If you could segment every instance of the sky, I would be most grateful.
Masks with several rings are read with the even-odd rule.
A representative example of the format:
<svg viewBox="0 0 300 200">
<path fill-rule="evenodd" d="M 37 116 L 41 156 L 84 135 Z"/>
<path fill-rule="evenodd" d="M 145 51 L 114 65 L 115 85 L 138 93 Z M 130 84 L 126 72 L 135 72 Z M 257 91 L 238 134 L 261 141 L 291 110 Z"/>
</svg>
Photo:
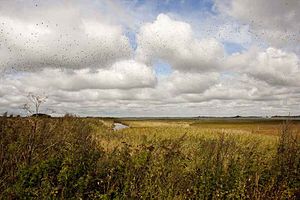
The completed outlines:
<svg viewBox="0 0 300 200">
<path fill-rule="evenodd" d="M 294 0 L 77 0 L 0 0 L 0 113 L 8 112 L 14 114 L 26 115 L 23 104 L 30 104 L 28 94 L 47 98 L 41 106 L 40 112 L 57 115 L 68 113 L 84 116 L 115 116 L 146 117 L 163 116 L 173 117 L 206 116 L 241 116 L 300 115 L 300 0 Z"/>
</svg>

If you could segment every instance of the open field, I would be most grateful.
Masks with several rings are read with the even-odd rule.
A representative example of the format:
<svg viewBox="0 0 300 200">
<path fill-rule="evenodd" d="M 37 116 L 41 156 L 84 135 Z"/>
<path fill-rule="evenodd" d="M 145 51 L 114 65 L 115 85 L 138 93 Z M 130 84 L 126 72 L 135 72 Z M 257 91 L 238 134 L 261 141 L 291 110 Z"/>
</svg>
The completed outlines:
<svg viewBox="0 0 300 200">
<path fill-rule="evenodd" d="M 50 199 L 72 198 L 93 199 L 298 199 L 300 194 L 300 140 L 299 133 L 300 121 L 294 120 L 286 122 L 279 120 L 245 119 L 182 119 L 82 118 L 68 116 L 61 118 L 43 118 L 37 117 L 17 118 L 1 117 L 0 123 L 0 198 L 7 199 Z M 130 127 L 121 130 L 113 131 L 112 127 L 115 122 L 122 123 Z"/>
<path fill-rule="evenodd" d="M 300 130 L 300 119 L 275 119 L 253 118 L 236 119 L 234 118 L 207 118 L 197 119 L 193 118 L 171 119 L 119 119 L 117 120 L 133 128 L 139 128 L 162 127 L 180 127 L 189 128 L 194 127 L 198 129 L 204 130 L 223 131 L 239 131 L 247 133 L 259 134 L 274 135 L 278 135 L 284 122 L 289 121 L 291 128 L 296 130 Z"/>
</svg>

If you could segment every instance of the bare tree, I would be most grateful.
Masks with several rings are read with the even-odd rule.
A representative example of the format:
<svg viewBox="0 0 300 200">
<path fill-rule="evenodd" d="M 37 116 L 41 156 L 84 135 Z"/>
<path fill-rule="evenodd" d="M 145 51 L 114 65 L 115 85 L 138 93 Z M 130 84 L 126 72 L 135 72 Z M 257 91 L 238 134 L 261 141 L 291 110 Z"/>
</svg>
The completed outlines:
<svg viewBox="0 0 300 200">
<path fill-rule="evenodd" d="M 29 101 L 29 102 L 23 105 L 23 109 L 27 111 L 28 113 L 33 114 L 38 114 L 40 110 L 40 106 L 44 103 L 45 103 L 48 97 L 44 95 L 38 95 L 31 93 L 30 92 L 27 96 L 27 97 Z"/>
</svg>

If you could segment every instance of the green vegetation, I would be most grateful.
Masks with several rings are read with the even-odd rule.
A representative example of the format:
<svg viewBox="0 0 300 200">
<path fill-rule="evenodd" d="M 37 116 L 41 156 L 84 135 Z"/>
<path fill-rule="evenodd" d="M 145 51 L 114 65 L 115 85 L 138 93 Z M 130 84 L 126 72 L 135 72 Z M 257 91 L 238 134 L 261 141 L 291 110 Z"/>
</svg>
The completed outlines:
<svg viewBox="0 0 300 200">
<path fill-rule="evenodd" d="M 206 123 L 185 120 L 135 121 L 120 119 L 120 121 L 128 124 L 131 128 L 116 131 L 112 131 L 113 119 L 87 118 L 80 118 L 68 116 L 61 118 L 43 118 L 39 117 L 15 118 L 4 117 L 0 118 L 0 198 L 7 199 L 134 199 L 298 199 L 300 194 L 300 141 L 298 124 L 285 124 L 273 134 L 257 134 L 237 125 L 230 124 L 231 128 L 212 128 L 217 124 L 202 126 Z"/>
</svg>

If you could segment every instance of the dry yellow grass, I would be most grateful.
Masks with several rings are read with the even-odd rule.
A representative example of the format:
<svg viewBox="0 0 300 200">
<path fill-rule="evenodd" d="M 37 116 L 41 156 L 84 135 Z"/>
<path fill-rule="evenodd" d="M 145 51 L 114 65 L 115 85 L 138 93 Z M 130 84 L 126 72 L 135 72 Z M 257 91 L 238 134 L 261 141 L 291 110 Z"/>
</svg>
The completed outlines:
<svg viewBox="0 0 300 200">
<path fill-rule="evenodd" d="M 136 148 L 147 140 L 150 143 L 155 143 L 162 140 L 179 138 L 185 135 L 187 139 L 184 145 L 190 150 L 193 145 L 193 141 L 203 138 L 211 139 L 218 138 L 220 134 L 224 134 L 228 137 L 232 137 L 241 144 L 246 144 L 253 140 L 259 141 L 263 149 L 274 149 L 278 141 L 278 137 L 281 129 L 283 121 L 275 120 L 217 120 L 204 120 L 182 119 L 183 120 L 175 119 L 151 119 L 147 120 L 129 119 L 117 119 L 118 122 L 128 125 L 130 128 L 116 131 L 111 131 L 105 136 L 102 135 L 100 140 L 100 145 L 109 152 L 124 142 Z M 296 132 L 300 130 L 300 121 L 291 121 L 291 128 Z M 103 120 L 103 123 L 108 127 L 112 127 L 112 120 Z"/>
<path fill-rule="evenodd" d="M 279 120 L 238 120 L 234 119 L 214 120 L 176 119 L 149 119 L 145 120 L 133 119 L 118 119 L 114 121 L 120 122 L 129 126 L 130 128 L 117 131 L 111 131 L 105 140 L 105 138 L 101 138 L 101 146 L 103 146 L 107 149 L 111 149 L 123 142 L 137 146 L 147 138 L 147 140 L 158 141 L 164 139 L 171 139 L 178 138 L 185 134 L 189 140 L 191 140 L 203 137 L 212 138 L 218 137 L 221 134 L 233 135 L 241 140 L 247 140 L 254 138 L 265 141 L 266 143 L 275 144 L 278 138 L 278 136 L 282 127 L 283 121 Z M 291 128 L 296 132 L 300 130 L 300 121 L 291 121 Z M 109 128 L 113 127 L 114 120 L 110 119 L 101 119 L 101 122 Z"/>
<path fill-rule="evenodd" d="M 275 130 L 273 123 L 263 122 L 230 122 L 190 120 L 125 120 L 106 118 L 78 118 L 74 117 L 54 118 L 9 118 L 5 117 L 0 120 L 2 135 L 0 142 L 1 151 L 2 169 L 0 179 L 0 200 L 2 189 L 4 197 L 25 197 L 29 200 L 33 197 L 46 198 L 70 198 L 75 196 L 84 199 L 152 199 L 156 197 L 160 199 L 292 199 L 297 197 L 299 185 L 299 139 L 291 131 L 288 126 L 283 127 L 281 135 L 260 133 L 251 131 L 252 127 L 259 126 L 268 130 Z M 122 122 L 130 126 L 130 128 L 114 131 L 112 127 L 114 122 Z M 295 123 L 292 127 L 297 130 L 299 124 Z"/>
<path fill-rule="evenodd" d="M 167 120 L 122 120 L 121 122 L 125 124 L 130 126 L 131 127 L 189 127 L 190 123 L 187 121 L 181 121 L 175 120 L 177 121 Z"/>
<path fill-rule="evenodd" d="M 262 120 L 257 119 L 253 120 L 248 120 L 224 119 L 216 120 L 212 119 L 206 120 L 190 120 L 186 119 L 180 120 L 176 119 L 172 120 L 173 119 L 161 120 L 119 120 L 125 124 L 132 128 L 147 128 L 154 127 L 158 128 L 167 127 L 185 128 L 194 127 L 201 130 L 206 131 L 220 132 L 219 131 L 239 132 L 255 134 L 273 135 L 277 135 L 280 133 L 281 127 L 284 121 L 280 120 L 266 120 L 262 119 Z M 295 131 L 300 130 L 300 120 L 291 121 L 292 127 Z"/>
</svg>

